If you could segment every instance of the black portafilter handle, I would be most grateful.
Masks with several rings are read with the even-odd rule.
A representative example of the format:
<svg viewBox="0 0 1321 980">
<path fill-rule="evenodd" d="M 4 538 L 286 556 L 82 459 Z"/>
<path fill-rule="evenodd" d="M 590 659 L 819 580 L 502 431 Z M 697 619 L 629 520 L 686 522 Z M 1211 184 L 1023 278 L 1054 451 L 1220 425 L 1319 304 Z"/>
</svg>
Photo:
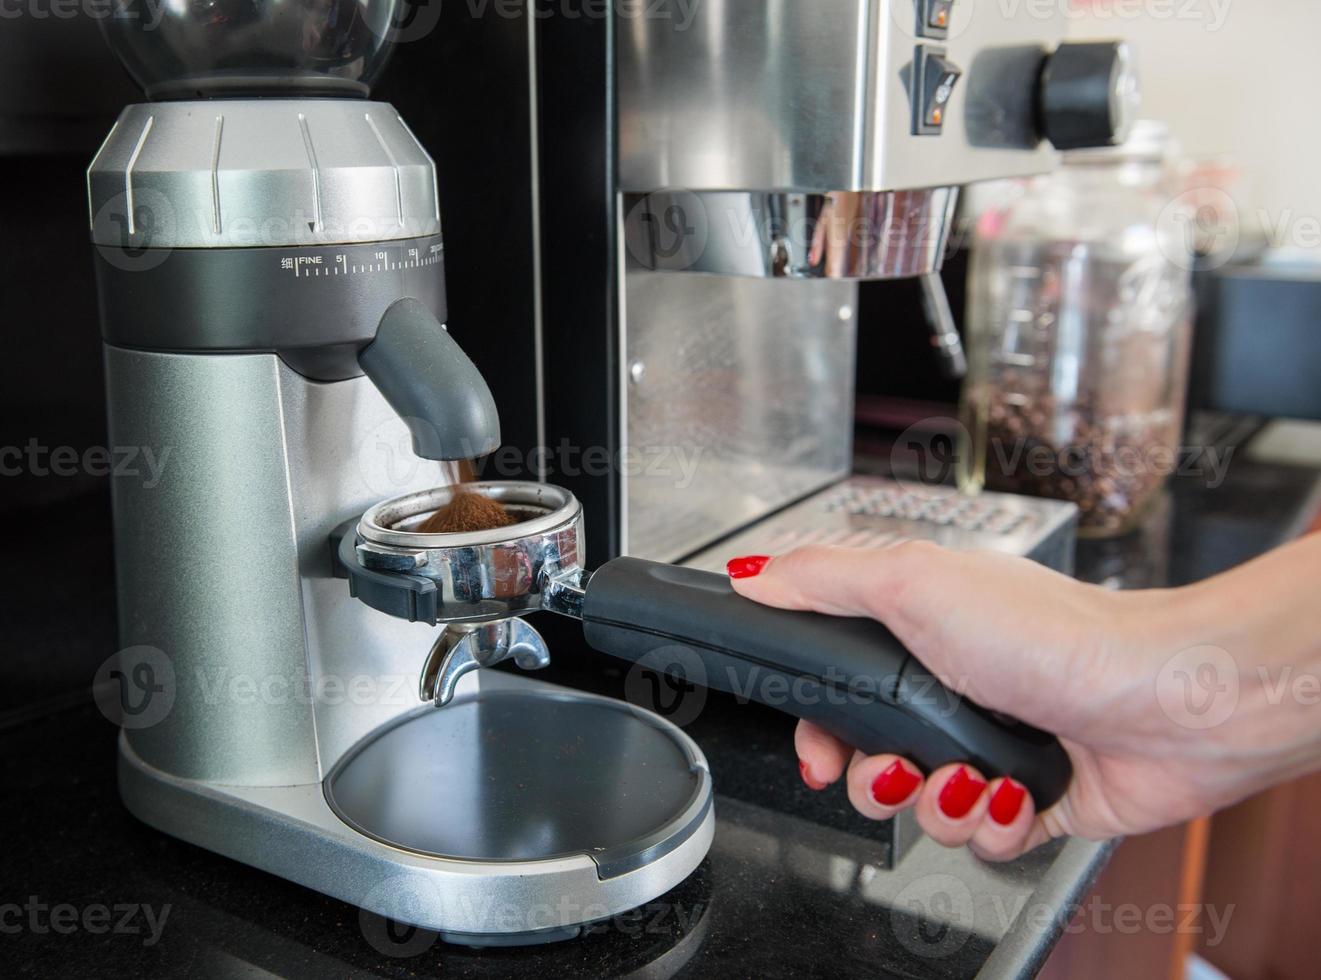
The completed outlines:
<svg viewBox="0 0 1321 980">
<path fill-rule="evenodd" d="M 1069 757 L 1057 739 L 1045 732 L 985 710 L 944 687 L 877 621 L 774 609 L 738 596 L 723 575 L 624 557 L 607 563 L 590 576 L 581 611 L 586 641 L 593 649 L 705 687 L 758 701 L 814 723 L 868 755 L 893 753 L 912 760 L 928 773 L 950 763 L 968 763 L 988 778 L 1012 777 L 1028 789 L 1039 811 L 1055 803 L 1065 793 L 1073 773 Z"/>
</svg>

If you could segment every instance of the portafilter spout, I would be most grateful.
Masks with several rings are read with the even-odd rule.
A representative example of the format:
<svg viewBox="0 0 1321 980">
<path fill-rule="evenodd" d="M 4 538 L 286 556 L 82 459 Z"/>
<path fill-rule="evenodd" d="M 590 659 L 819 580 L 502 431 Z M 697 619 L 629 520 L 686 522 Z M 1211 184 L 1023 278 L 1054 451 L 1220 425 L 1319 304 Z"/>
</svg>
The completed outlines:
<svg viewBox="0 0 1321 980">
<path fill-rule="evenodd" d="M 477 624 L 447 624 L 433 646 L 424 664 L 419 687 L 419 699 L 441 708 L 452 701 L 461 677 L 479 668 L 492 666 L 512 658 L 521 670 L 536 670 L 549 666 L 550 656 L 545 641 L 533 627 L 520 617 Z"/>
</svg>

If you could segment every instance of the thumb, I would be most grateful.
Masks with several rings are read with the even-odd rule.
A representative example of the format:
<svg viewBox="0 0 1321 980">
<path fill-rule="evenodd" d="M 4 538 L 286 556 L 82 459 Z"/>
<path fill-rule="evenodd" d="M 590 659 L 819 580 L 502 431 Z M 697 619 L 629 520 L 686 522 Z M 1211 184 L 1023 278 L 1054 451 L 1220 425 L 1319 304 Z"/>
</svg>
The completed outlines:
<svg viewBox="0 0 1321 980">
<path fill-rule="evenodd" d="M 811 611 L 838 616 L 865 616 L 888 622 L 902 606 L 903 593 L 935 580 L 932 565 L 938 562 L 943 551 L 927 541 L 903 541 L 879 550 L 824 546 L 806 546 L 770 559 L 758 556 L 733 559 L 728 566 L 733 587 L 739 594 L 762 604 L 790 610 Z"/>
</svg>

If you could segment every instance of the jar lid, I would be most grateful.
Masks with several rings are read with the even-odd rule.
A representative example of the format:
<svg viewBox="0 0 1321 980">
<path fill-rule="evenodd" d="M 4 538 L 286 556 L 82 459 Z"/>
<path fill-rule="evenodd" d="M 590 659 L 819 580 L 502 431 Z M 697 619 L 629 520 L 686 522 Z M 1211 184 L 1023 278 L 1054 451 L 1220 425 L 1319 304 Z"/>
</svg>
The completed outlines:
<svg viewBox="0 0 1321 980">
<path fill-rule="evenodd" d="M 1092 165 L 1104 163 L 1137 162 L 1160 162 L 1172 156 L 1177 152 L 1177 143 L 1172 137 L 1169 125 L 1163 121 L 1147 119 L 1135 121 L 1125 142 L 1115 146 L 1069 151 L 1063 154 L 1063 162 L 1067 165 Z"/>
</svg>

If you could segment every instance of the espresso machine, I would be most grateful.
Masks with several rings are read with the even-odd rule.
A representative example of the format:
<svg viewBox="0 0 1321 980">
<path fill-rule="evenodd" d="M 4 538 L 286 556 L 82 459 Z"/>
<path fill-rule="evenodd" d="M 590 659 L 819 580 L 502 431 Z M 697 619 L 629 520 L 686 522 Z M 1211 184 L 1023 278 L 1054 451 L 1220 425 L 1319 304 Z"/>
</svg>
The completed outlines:
<svg viewBox="0 0 1321 980">
<path fill-rule="evenodd" d="M 651 476 L 482 481 L 469 489 L 503 505 L 513 526 L 433 535 L 419 525 L 456 496 L 457 461 L 483 457 L 500 446 L 500 377 L 483 377 L 449 334 L 436 166 L 400 116 L 367 95 L 405 13 L 393 1 L 299 10 L 250 1 L 231 14 L 168 7 L 154 32 L 129 17 L 105 22 L 110 40 L 151 101 L 126 108 L 87 171 L 113 443 L 169 450 L 158 486 L 116 479 L 113 492 L 122 647 L 115 670 L 152 696 L 123 718 L 118 777 L 125 806 L 152 827 L 381 915 L 434 930 L 455 943 L 506 945 L 552 941 L 664 894 L 698 867 L 714 835 L 711 776 L 699 746 L 677 726 L 632 705 L 488 667 L 507 661 L 530 672 L 552 656 L 527 614 L 547 611 L 579 622 L 592 649 L 711 687 L 743 692 L 823 725 L 866 751 L 900 750 L 928 769 L 958 759 L 1024 781 L 1041 807 L 1059 798 L 1071 771 L 1055 739 L 953 697 L 879 624 L 767 609 L 738 598 L 701 549 L 823 489 L 846 477 L 853 276 L 927 274 L 937 267 L 957 182 L 1045 169 L 1053 158 L 1038 134 L 1041 79 L 1052 72 L 1094 96 L 1100 53 L 1049 55 L 1058 23 L 1006 18 L 956 37 L 960 4 L 833 0 L 807 5 L 748 1 L 701 5 L 689 31 L 652 34 L 646 20 L 542 21 L 536 40 L 542 74 L 614 65 L 599 98 L 565 112 L 604 107 L 612 121 L 563 129 L 620 164 L 590 202 L 578 196 L 591 166 L 538 200 L 543 228 L 558 206 L 577 208 L 590 240 L 576 256 L 586 315 L 599 285 L 612 312 L 540 344 L 538 432 L 587 444 L 603 424 L 609 450 L 696 447 L 695 483 Z M 554 331 L 569 293 L 565 250 L 543 253 L 537 330 Z M 1053 548 L 1071 517 L 1047 505 L 1002 531 Z M 844 213 L 883 217 L 884 233 L 857 251 Z M 539 181 L 564 171 L 574 148 L 542 158 Z M 937 237 L 916 250 L 902 233 L 919 226 Z M 805 695 L 773 702 L 782 682 Z M 760 400 L 734 418 L 729 401 Z M 706 245 L 691 237 L 703 212 Z M 608 364 L 592 385 L 582 371 Z"/>
<path fill-rule="evenodd" d="M 1063 13 L 961 0 L 857 0 L 691 4 L 665 0 L 642 15 L 598 23 L 544 22 L 538 48 L 543 247 L 543 354 L 545 443 L 604 447 L 622 462 L 605 472 L 549 472 L 589 506 L 589 551 L 597 562 L 623 553 L 719 571 L 733 555 L 778 553 L 809 542 L 876 547 L 906 537 L 927 537 L 954 548 L 989 548 L 1027 555 L 1064 570 L 1072 560 L 1073 517 L 1069 506 L 988 494 L 974 500 L 917 479 L 901 482 L 853 477 L 852 440 L 859 281 L 919 278 L 929 323 L 887 323 L 889 332 L 930 330 L 934 357 L 957 375 L 963 356 L 939 276 L 962 184 L 1043 173 L 1055 167 L 1058 149 L 1107 144 L 1123 136 L 1134 111 L 1136 80 L 1123 43 L 1065 44 Z"/>
</svg>

